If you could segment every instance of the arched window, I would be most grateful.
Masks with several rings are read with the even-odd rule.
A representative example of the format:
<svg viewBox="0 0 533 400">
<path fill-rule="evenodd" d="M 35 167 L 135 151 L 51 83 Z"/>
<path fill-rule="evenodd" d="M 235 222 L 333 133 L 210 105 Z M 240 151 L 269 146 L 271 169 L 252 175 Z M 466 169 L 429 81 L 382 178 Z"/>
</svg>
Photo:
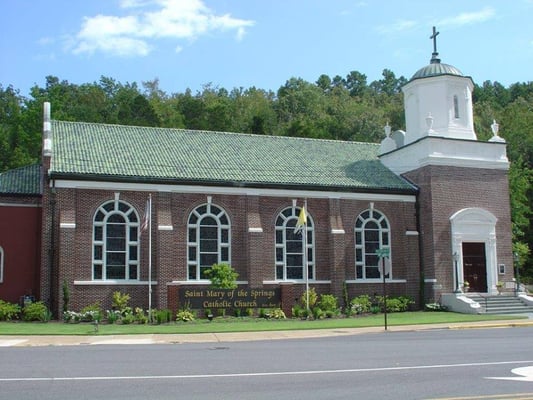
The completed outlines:
<svg viewBox="0 0 533 400">
<path fill-rule="evenodd" d="M 4 279 L 4 251 L 2 247 L 0 245 L 0 283 L 2 283 Z"/>
<path fill-rule="evenodd" d="M 304 249 L 303 234 L 294 232 L 300 211 L 300 207 L 291 207 L 283 210 L 278 216 L 276 220 L 275 235 L 276 280 L 301 280 L 305 279 L 304 270 L 304 250 L 307 252 L 308 279 L 315 279 L 314 235 L 314 225 L 311 217 L 307 214 L 306 244 Z"/>
<path fill-rule="evenodd" d="M 223 263 L 230 263 L 230 224 L 229 219 L 225 211 L 218 206 L 208 203 L 195 208 L 190 214 L 188 222 L 188 280 L 200 280 L 207 279 L 204 272 L 214 264 Z"/>
<path fill-rule="evenodd" d="M 377 279 L 382 278 L 380 272 L 377 250 L 386 247 L 390 248 L 390 231 L 389 224 L 385 216 L 380 212 L 373 209 L 369 209 L 362 212 L 358 217 L 355 224 L 355 241 L 356 263 L 356 279 Z M 392 271 L 385 276 L 391 279 Z"/>
<path fill-rule="evenodd" d="M 117 199 L 105 203 L 97 209 L 93 221 L 93 280 L 139 280 L 139 218 L 137 213 L 131 205 Z"/>
</svg>

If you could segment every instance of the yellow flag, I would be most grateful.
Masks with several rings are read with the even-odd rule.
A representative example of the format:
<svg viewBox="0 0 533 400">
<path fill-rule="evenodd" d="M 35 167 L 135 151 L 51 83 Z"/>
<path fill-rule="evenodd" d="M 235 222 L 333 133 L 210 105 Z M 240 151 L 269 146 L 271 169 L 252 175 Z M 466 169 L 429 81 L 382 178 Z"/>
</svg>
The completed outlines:
<svg viewBox="0 0 533 400">
<path fill-rule="evenodd" d="M 302 207 L 300 211 L 297 223 L 295 227 L 294 233 L 297 234 L 304 228 L 307 223 L 307 217 L 305 209 L 305 207 Z"/>
</svg>

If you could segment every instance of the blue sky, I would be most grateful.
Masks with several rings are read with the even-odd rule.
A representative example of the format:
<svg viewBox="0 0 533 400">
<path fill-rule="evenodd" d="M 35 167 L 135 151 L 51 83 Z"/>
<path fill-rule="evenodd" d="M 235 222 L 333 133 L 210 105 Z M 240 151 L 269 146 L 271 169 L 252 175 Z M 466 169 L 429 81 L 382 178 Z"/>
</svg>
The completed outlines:
<svg viewBox="0 0 533 400">
<path fill-rule="evenodd" d="M 235 87 L 256 87 L 275 91 L 291 77 L 299 77 L 314 83 L 321 74 L 345 76 L 353 70 L 366 74 L 369 82 L 381 78 L 382 70 L 386 68 L 407 78 L 429 62 L 432 50 L 431 31 L 434 24 L 440 33 L 437 44 L 442 62 L 454 65 L 480 85 L 485 80 L 498 81 L 504 85 L 532 81 L 533 49 L 533 0 L 326 0 L 57 0 L 0 0 L 0 83 L 4 88 L 10 84 L 26 96 L 33 85 L 43 86 L 48 74 L 76 84 L 97 82 L 102 75 L 123 83 L 148 81 L 158 78 L 161 89 L 170 94 L 191 89 L 194 93 L 208 83 L 230 90 Z"/>
</svg>

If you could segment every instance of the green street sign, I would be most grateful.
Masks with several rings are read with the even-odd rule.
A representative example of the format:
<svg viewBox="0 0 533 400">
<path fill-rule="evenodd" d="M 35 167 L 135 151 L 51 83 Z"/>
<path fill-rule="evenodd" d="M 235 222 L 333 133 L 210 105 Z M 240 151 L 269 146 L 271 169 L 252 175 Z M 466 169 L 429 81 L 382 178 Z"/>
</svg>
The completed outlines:
<svg viewBox="0 0 533 400">
<path fill-rule="evenodd" d="M 389 257 L 390 253 L 390 248 L 386 247 L 385 248 L 381 248 L 376 250 L 376 255 L 380 258 L 382 258 Z"/>
</svg>

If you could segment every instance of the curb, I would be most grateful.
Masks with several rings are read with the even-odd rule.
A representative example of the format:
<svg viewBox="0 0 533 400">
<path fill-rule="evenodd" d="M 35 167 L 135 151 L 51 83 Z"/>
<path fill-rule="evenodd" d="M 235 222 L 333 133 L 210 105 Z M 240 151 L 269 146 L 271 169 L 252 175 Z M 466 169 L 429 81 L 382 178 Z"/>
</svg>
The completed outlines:
<svg viewBox="0 0 533 400">
<path fill-rule="evenodd" d="M 52 336 L 28 336 L 16 335 L 10 336 L 4 335 L 0 337 L 0 347 L 28 347 L 53 346 L 102 345 L 176 344 L 197 343 L 213 343 L 268 340 L 308 339 L 326 337 L 344 336 L 371 333 L 378 333 L 416 331 L 439 329 L 448 329 L 452 330 L 471 329 L 516 328 L 533 326 L 533 321 L 515 320 L 472 323 L 446 324 L 406 325 L 390 326 L 386 332 L 383 327 L 324 329 L 293 331 L 273 331 L 251 332 L 216 333 L 182 334 L 157 334 L 123 335 L 81 336 L 58 335 Z"/>
</svg>

